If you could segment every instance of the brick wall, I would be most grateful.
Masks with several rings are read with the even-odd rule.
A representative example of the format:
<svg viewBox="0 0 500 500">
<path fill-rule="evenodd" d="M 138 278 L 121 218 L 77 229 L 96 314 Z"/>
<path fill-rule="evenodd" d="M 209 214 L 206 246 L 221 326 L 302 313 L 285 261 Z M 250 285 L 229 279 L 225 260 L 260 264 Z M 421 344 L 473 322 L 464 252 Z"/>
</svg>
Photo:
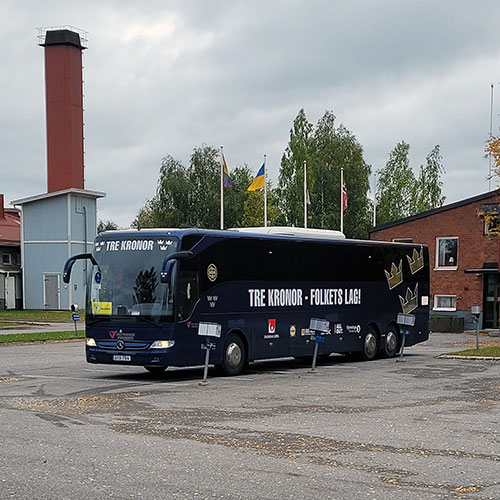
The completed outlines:
<svg viewBox="0 0 500 500">
<path fill-rule="evenodd" d="M 370 239 L 381 241 L 391 241 L 395 238 L 412 238 L 413 242 L 426 244 L 429 248 L 430 268 L 431 298 L 430 307 L 434 307 L 434 294 L 456 295 L 457 311 L 469 311 L 472 304 L 482 305 L 483 295 L 483 278 L 474 274 L 465 274 L 463 270 L 481 268 L 484 262 L 498 262 L 500 239 L 490 239 L 484 235 L 484 224 L 475 214 L 477 208 L 483 204 L 500 202 L 500 196 L 497 194 L 480 200 L 447 209 L 376 231 L 371 233 Z M 436 269 L 436 237 L 458 237 L 458 266 L 457 270 Z"/>
</svg>

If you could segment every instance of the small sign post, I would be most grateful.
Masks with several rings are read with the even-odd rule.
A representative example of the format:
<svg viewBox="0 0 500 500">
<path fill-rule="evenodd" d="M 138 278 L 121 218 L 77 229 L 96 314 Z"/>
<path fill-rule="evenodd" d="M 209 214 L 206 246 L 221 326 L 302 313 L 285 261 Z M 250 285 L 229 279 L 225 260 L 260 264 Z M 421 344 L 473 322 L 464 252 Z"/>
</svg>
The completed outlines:
<svg viewBox="0 0 500 500">
<path fill-rule="evenodd" d="M 72 304 L 71 307 L 71 309 L 73 313 L 72 315 L 72 319 L 74 323 L 75 335 L 75 337 L 78 337 L 78 334 L 77 323 L 80 319 L 80 315 L 75 312 L 78 310 L 78 305 L 76 304 Z"/>
<path fill-rule="evenodd" d="M 214 323 L 200 322 L 198 329 L 198 335 L 205 337 L 205 344 L 201 344 L 201 349 L 205 351 L 205 359 L 203 379 L 198 385 L 207 385 L 208 368 L 210 352 L 211 351 L 216 349 L 216 343 L 210 341 L 210 337 L 220 338 L 222 328 L 220 324 Z"/>
<path fill-rule="evenodd" d="M 481 307 L 478 305 L 472 305 L 471 308 L 471 312 L 473 320 L 476 324 L 476 349 L 479 349 L 479 320 L 481 312 Z"/>
<path fill-rule="evenodd" d="M 312 366 L 308 373 L 316 373 L 316 365 L 319 343 L 324 343 L 326 340 L 324 336 L 330 333 L 329 323 L 326 319 L 311 318 L 309 328 L 310 333 L 311 331 L 311 340 L 313 340 L 315 344 L 314 347 Z"/>
<path fill-rule="evenodd" d="M 409 326 L 415 326 L 415 315 L 411 314 L 398 313 L 397 318 L 397 323 L 400 327 L 402 335 L 403 333 L 402 340 L 402 344 L 400 353 L 400 357 L 395 361 L 403 361 L 403 355 L 405 344 L 405 340 L 406 336 L 410 334 Z"/>
</svg>

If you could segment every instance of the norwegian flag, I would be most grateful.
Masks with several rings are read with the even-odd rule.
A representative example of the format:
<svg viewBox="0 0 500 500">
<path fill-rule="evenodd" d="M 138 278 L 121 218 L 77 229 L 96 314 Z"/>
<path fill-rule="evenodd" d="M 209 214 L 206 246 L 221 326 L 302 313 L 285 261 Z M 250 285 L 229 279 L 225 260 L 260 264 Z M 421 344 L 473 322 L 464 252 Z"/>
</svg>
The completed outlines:
<svg viewBox="0 0 500 500">
<path fill-rule="evenodd" d="M 347 200 L 348 196 L 347 193 L 347 189 L 346 185 L 345 180 L 343 180 L 342 191 L 342 207 L 344 212 L 346 211 L 347 207 Z"/>
</svg>

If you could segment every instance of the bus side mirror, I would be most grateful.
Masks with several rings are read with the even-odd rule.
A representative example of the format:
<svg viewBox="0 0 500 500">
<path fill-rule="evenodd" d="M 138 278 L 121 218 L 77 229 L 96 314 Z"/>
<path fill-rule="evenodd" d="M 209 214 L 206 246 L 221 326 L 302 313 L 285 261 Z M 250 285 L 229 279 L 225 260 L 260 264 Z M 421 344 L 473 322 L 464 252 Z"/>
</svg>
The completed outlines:
<svg viewBox="0 0 500 500">
<path fill-rule="evenodd" d="M 171 278 L 172 270 L 176 261 L 174 260 L 167 260 L 167 259 L 163 262 L 160 274 L 160 279 L 161 283 L 169 283 Z"/>
<path fill-rule="evenodd" d="M 176 259 L 182 260 L 191 258 L 193 255 L 193 251 L 178 251 L 180 252 L 175 252 L 171 254 L 166 258 L 164 260 L 161 267 L 160 278 L 160 283 L 169 283 L 170 281 L 173 268 Z"/>
<path fill-rule="evenodd" d="M 86 259 L 91 260 L 92 264 L 97 265 L 97 263 L 92 254 L 88 253 L 78 254 L 69 258 L 64 264 L 63 275 L 63 283 L 69 283 L 71 274 L 72 267 L 77 260 L 81 260 Z"/>
</svg>

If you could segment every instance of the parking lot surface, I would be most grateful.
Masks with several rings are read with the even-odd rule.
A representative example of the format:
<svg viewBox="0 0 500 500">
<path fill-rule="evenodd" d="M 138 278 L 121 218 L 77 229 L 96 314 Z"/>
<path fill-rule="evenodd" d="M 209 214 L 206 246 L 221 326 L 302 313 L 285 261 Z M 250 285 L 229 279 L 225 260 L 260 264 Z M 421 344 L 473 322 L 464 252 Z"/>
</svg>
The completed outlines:
<svg viewBox="0 0 500 500">
<path fill-rule="evenodd" d="M 474 336 L 454 334 L 432 334 L 428 342 L 408 349 L 403 362 L 385 358 L 368 363 L 337 356 L 319 364 L 316 374 L 309 373 L 309 365 L 290 359 L 252 363 L 245 374 L 231 378 L 217 377 L 210 369 L 208 386 L 199 386 L 203 368 L 170 369 L 156 379 L 140 367 L 89 365 L 85 362 L 83 342 L 15 345 L 0 347 L 0 413 L 2 437 L 0 460 L 0 498 L 33 499 L 71 498 L 76 499 L 328 499 L 413 500 L 432 499 L 500 499 L 500 362 L 438 359 L 437 355 L 476 345 Z"/>
</svg>

